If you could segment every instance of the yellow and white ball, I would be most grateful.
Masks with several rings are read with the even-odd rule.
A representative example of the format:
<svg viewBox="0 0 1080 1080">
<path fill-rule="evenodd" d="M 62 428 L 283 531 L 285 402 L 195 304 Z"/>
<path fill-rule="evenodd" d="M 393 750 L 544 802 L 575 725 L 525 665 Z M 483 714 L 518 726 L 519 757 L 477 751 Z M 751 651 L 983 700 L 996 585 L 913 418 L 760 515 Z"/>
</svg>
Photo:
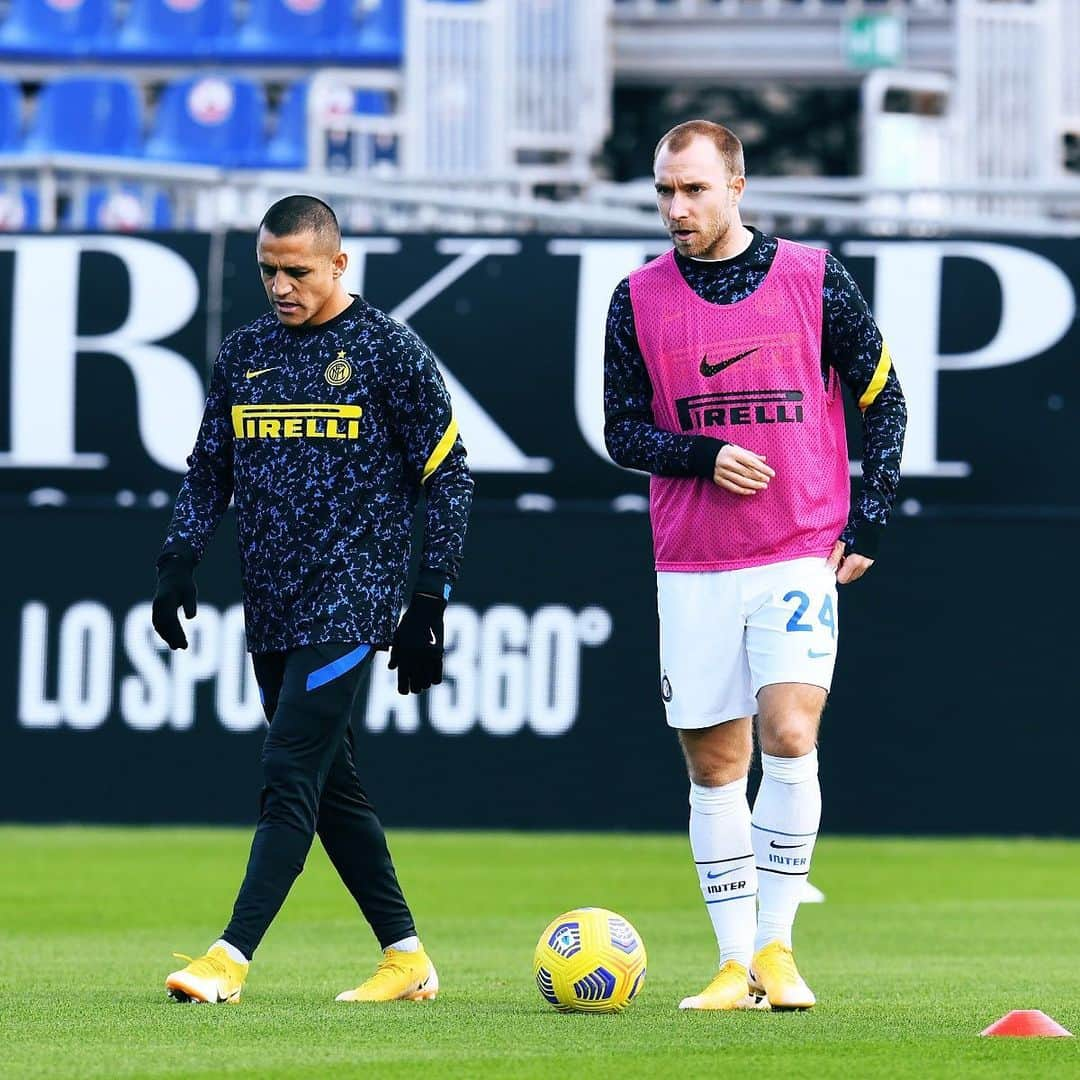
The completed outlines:
<svg viewBox="0 0 1080 1080">
<path fill-rule="evenodd" d="M 643 940 L 630 922 L 617 913 L 601 908 L 578 908 L 560 915 L 550 923 L 541 936 L 535 950 L 533 971 L 540 994 L 558 1011 L 619 1012 L 639 993 L 644 982 L 647 958 Z"/>
</svg>

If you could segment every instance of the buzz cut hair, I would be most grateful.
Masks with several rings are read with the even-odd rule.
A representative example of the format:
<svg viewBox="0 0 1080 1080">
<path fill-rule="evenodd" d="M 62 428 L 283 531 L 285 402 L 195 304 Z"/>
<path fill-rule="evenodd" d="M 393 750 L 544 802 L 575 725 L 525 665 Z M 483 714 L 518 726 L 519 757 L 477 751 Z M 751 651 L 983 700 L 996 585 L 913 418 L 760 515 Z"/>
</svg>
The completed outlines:
<svg viewBox="0 0 1080 1080">
<path fill-rule="evenodd" d="M 326 203 L 312 195 L 298 194 L 282 198 L 267 210 L 260 223 L 260 230 L 265 229 L 276 237 L 292 236 L 307 232 L 313 233 L 319 241 L 336 251 L 340 250 L 341 234 L 338 220 L 332 208 Z"/>
<path fill-rule="evenodd" d="M 713 143 L 725 164 L 729 177 L 745 177 L 745 163 L 742 143 L 732 131 L 723 125 L 703 119 L 696 119 L 681 123 L 672 128 L 660 139 L 655 148 L 653 160 L 654 164 L 661 151 L 666 148 L 674 152 L 685 150 L 696 137 L 703 137 L 708 139 Z"/>
</svg>

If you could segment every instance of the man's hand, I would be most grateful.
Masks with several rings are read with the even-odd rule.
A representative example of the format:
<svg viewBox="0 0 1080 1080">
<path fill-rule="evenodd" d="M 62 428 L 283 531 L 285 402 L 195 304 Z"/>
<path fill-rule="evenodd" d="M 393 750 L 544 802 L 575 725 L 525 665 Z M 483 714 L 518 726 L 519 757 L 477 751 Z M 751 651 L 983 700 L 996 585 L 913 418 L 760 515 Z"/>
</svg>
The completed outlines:
<svg viewBox="0 0 1080 1080">
<path fill-rule="evenodd" d="M 765 463 L 765 458 L 751 451 L 729 443 L 720 449 L 717 455 L 714 468 L 713 481 L 720 487 L 737 495 L 750 496 L 767 487 L 769 482 L 775 475 L 774 470 Z"/>
<path fill-rule="evenodd" d="M 445 599 L 428 594 L 415 593 L 395 633 L 390 653 L 389 668 L 398 670 L 398 694 L 418 693 L 442 681 Z"/>
<path fill-rule="evenodd" d="M 846 546 L 843 541 L 837 541 L 828 560 L 828 564 L 836 573 L 838 584 L 846 584 L 858 580 L 873 565 L 874 560 L 864 556 L 853 553 L 845 555 Z"/>
<path fill-rule="evenodd" d="M 197 607 L 197 590 L 193 578 L 194 564 L 183 555 L 172 553 L 161 557 L 158 566 L 158 582 L 152 606 L 152 621 L 156 632 L 172 650 L 188 648 L 188 642 L 177 615 L 177 609 L 182 606 L 187 619 L 195 618 Z"/>
</svg>

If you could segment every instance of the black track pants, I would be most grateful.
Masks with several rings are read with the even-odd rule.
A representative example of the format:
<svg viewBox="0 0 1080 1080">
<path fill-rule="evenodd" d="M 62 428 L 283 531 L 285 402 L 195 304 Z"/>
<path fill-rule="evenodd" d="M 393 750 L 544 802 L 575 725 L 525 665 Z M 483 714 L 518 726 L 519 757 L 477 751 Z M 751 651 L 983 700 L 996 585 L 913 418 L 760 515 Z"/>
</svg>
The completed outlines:
<svg viewBox="0 0 1080 1080">
<path fill-rule="evenodd" d="M 223 938 L 251 958 L 302 869 L 316 831 L 335 868 L 383 947 L 415 933 L 413 919 L 400 889 L 380 821 L 360 783 L 356 769 L 354 737 L 350 722 L 353 700 L 369 676 L 372 653 L 366 645 L 336 643 L 307 646 L 283 653 L 256 654 L 252 659 L 269 726 L 262 753 L 264 783 L 259 818 L 244 879 Z"/>
</svg>

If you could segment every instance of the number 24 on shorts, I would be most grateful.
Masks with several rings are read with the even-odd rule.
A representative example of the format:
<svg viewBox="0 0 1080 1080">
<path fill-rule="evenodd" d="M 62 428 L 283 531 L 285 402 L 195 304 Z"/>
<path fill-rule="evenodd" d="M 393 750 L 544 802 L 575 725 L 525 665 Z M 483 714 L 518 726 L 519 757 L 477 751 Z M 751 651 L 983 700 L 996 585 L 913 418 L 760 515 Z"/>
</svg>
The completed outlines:
<svg viewBox="0 0 1080 1080">
<path fill-rule="evenodd" d="M 809 596 L 802 591 L 792 590 L 785 594 L 783 598 L 783 603 L 789 603 L 793 600 L 797 601 L 797 605 L 787 623 L 786 628 L 787 632 L 812 632 L 814 628 L 810 623 L 802 621 L 804 616 L 810 608 L 811 601 Z M 834 640 L 836 635 L 834 606 L 831 595 L 826 595 L 819 610 L 817 618 L 820 624 L 828 629 Z"/>
</svg>

